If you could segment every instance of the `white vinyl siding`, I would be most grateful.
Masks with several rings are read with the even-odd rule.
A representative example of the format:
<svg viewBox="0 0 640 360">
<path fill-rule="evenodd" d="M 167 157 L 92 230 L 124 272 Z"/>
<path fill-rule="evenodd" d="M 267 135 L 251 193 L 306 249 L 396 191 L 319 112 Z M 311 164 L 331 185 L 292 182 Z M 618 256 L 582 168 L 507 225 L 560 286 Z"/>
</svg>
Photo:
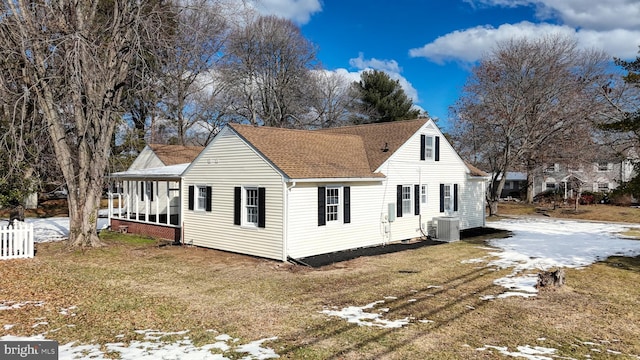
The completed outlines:
<svg viewBox="0 0 640 360">
<path fill-rule="evenodd" d="M 213 193 L 212 212 L 184 211 L 184 243 L 273 259 L 283 260 L 283 213 L 283 186 L 282 176 L 230 130 L 226 129 L 221 132 L 199 156 L 186 173 L 183 182 L 183 198 L 187 199 L 188 195 L 186 192 L 189 185 L 204 183 L 211 184 Z M 251 181 L 252 186 L 265 188 L 265 228 L 254 227 L 250 228 L 234 225 L 234 188 L 247 183 Z M 186 199 L 182 208 L 187 209 Z"/>
<path fill-rule="evenodd" d="M 331 187 L 331 185 L 315 183 L 297 183 L 287 191 L 288 196 L 287 247 L 289 256 L 297 258 L 362 247 L 378 245 L 383 243 L 380 225 L 380 201 L 384 190 L 382 182 L 368 182 L 364 183 L 344 183 L 340 188 L 350 187 L 350 208 L 351 218 L 349 223 L 344 223 L 342 217 L 344 202 L 343 191 L 340 192 L 340 204 L 338 208 L 339 220 L 331 223 L 327 222 L 326 226 L 318 226 L 318 208 L 309 204 L 317 204 L 318 198 L 318 187 Z"/>
</svg>

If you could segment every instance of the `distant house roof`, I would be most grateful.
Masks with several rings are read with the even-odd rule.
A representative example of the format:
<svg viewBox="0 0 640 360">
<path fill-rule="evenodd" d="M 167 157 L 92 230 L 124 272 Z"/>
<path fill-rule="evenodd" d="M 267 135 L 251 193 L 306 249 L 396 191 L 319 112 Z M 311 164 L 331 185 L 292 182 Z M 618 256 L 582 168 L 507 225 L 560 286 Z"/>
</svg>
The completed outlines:
<svg viewBox="0 0 640 360">
<path fill-rule="evenodd" d="M 341 134 L 356 135 L 362 139 L 365 149 L 366 154 L 371 172 L 377 169 L 414 134 L 429 120 L 427 119 L 417 119 L 415 120 L 408 120 L 362 125 L 349 126 L 316 130 L 316 132 L 335 134 Z M 387 148 L 387 152 L 382 150 Z"/>
<path fill-rule="evenodd" d="M 506 180 L 509 181 L 526 181 L 527 179 L 527 174 L 523 172 L 506 172 Z M 499 177 L 495 180 L 501 180 L 503 176 L 497 176 Z"/>
<path fill-rule="evenodd" d="M 184 163 L 180 164 L 172 165 L 162 167 L 141 169 L 135 170 L 131 170 L 109 174 L 111 178 L 124 178 L 159 179 L 179 179 L 183 172 L 189 165 L 189 163 Z"/>
<path fill-rule="evenodd" d="M 368 160 L 365 142 L 362 137 L 356 135 L 333 133 L 315 130 L 297 130 L 267 127 L 257 127 L 249 125 L 229 124 L 231 128 L 291 179 L 353 178 L 384 178 L 383 174 L 373 172 Z"/>
<path fill-rule="evenodd" d="M 147 144 L 151 149 L 162 162 L 167 166 L 179 164 L 190 163 L 197 157 L 204 148 L 200 146 L 167 145 L 162 144 Z"/>
<path fill-rule="evenodd" d="M 476 167 L 465 161 L 465 164 L 470 171 L 470 175 L 472 176 L 483 177 L 487 177 L 489 174 L 483 171 Z"/>
</svg>

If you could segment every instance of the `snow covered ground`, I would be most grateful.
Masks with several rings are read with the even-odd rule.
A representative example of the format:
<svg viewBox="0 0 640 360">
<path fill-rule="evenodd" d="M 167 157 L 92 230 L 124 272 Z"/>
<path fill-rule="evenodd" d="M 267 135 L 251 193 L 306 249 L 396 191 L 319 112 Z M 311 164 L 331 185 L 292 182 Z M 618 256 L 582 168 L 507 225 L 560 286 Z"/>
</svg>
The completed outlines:
<svg viewBox="0 0 640 360">
<path fill-rule="evenodd" d="M 634 257 L 640 255 L 640 241 L 624 238 L 619 234 L 630 228 L 640 228 L 640 224 L 630 225 L 547 219 L 527 219 L 508 219 L 490 223 L 491 227 L 512 231 L 513 237 L 490 240 L 489 245 L 496 247 L 484 258 L 465 260 L 470 263 L 484 263 L 488 266 L 502 269 L 513 268 L 511 275 L 496 280 L 495 284 L 505 287 L 508 291 L 497 296 L 501 298 L 512 296 L 530 297 L 536 294 L 537 275 L 531 272 L 562 268 L 581 268 L 612 256 L 623 256 Z M 487 296 L 482 299 L 490 300 L 495 297 Z"/>
<path fill-rule="evenodd" d="M 513 237 L 491 240 L 488 256 L 477 259 L 468 259 L 463 262 L 491 268 L 513 268 L 512 274 L 494 281 L 505 288 L 505 292 L 497 296 L 485 296 L 482 300 L 494 300 L 510 296 L 535 297 L 537 292 L 534 286 L 536 281 L 535 271 L 562 268 L 581 268 L 611 256 L 640 256 L 640 241 L 623 238 L 620 233 L 631 227 L 640 229 L 640 225 L 625 225 L 546 219 L 511 219 L 490 223 L 491 227 L 512 231 Z M 272 349 L 262 347 L 262 343 L 276 338 L 270 337 L 243 344 L 223 333 L 215 338 L 217 342 L 197 347 L 191 341 L 186 330 L 182 333 L 183 339 L 176 342 L 163 341 L 163 337 L 177 334 L 148 329 L 137 331 L 144 336 L 144 340 L 126 345 L 116 341 L 102 346 L 98 344 L 60 344 L 60 359 L 105 359 L 106 352 L 118 352 L 121 359 L 228 359 L 223 354 L 228 351 L 248 354 L 242 359 L 266 359 L 279 357 Z M 319 311 L 327 316 L 338 317 L 359 325 L 387 328 L 396 328 L 410 325 L 412 319 L 383 319 L 388 308 L 374 308 L 385 303 L 382 299 L 362 306 L 351 306 L 341 309 L 325 309 Z M 34 224 L 36 242 L 54 241 L 68 238 L 69 218 L 49 218 L 45 219 L 26 219 Z M 529 345 L 517 347 L 517 351 L 510 351 L 505 347 L 487 346 L 475 350 L 481 351 L 494 350 L 508 356 L 536 359 L 550 359 L 556 349 Z M 24 304 L 7 301 L 0 302 L 0 311 L 19 311 L 22 307 L 34 304 L 41 306 L 37 299 Z M 21 338 L 9 335 L 0 337 L 0 341 L 17 340 L 43 340 L 47 338 L 47 332 L 30 338 Z M 108 220 L 100 217 L 97 228 L 105 228 Z M 12 328 L 13 324 L 1 324 L 6 331 Z M 394 300 L 393 296 L 385 296 L 384 300 Z M 432 322 L 428 319 L 419 319 L 418 322 Z M 219 354 L 213 354 L 210 350 L 216 350 Z"/>
</svg>

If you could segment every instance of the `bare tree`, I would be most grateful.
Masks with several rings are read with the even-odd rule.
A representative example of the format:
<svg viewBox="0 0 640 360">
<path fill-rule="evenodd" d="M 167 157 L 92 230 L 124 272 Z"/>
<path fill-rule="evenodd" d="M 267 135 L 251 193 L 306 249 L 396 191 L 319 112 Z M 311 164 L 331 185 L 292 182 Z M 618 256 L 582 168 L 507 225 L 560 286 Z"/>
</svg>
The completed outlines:
<svg viewBox="0 0 640 360">
<path fill-rule="evenodd" d="M 592 140 L 591 136 L 592 122 L 603 104 L 598 91 L 602 82 L 606 80 L 607 55 L 599 51 L 578 49 L 574 40 L 559 36 L 551 36 L 533 40 L 525 39 L 511 40 L 500 44 L 474 68 L 463 90 L 463 94 L 454 107 L 454 121 L 458 130 L 455 137 L 461 146 L 472 144 L 479 153 L 480 160 L 492 174 L 487 199 L 490 206 L 490 214 L 496 214 L 498 200 L 506 179 L 506 173 L 519 166 L 527 170 L 529 186 L 527 200 L 532 201 L 533 171 L 546 161 L 552 158 L 581 155 L 580 148 Z"/>
<path fill-rule="evenodd" d="M 156 36 L 156 29 L 161 27 L 159 14 L 160 4 L 154 2 L 121 0 L 88 2 L 63 0 L 52 2 L 5 0 L 2 5 L 2 26 L 0 30 L 0 51 L 3 56 L 19 57 L 23 64 L 22 77 L 13 79 L 21 87 L 27 89 L 48 129 L 56 158 L 68 188 L 70 224 L 70 244 L 76 246 L 97 246 L 101 243 L 97 235 L 97 218 L 113 133 L 122 111 L 123 89 L 136 85 L 126 83 L 136 58 L 147 54 L 140 46 Z"/>
<path fill-rule="evenodd" d="M 310 70 L 316 66 L 315 48 L 301 33 L 299 28 L 291 21 L 273 16 L 260 16 L 256 19 L 249 21 L 246 26 L 241 26 L 232 32 L 226 53 L 227 57 L 223 69 L 224 79 L 233 93 L 236 112 L 252 124 L 281 127 L 303 127 L 305 116 L 308 112 L 309 94 L 306 87 L 310 79 Z"/>
<path fill-rule="evenodd" d="M 198 131 L 207 131 L 206 123 L 208 119 L 204 115 L 210 115 L 209 107 L 214 107 L 213 112 L 217 112 L 216 103 L 208 100 L 220 92 L 221 82 L 215 79 L 215 70 L 218 65 L 228 34 L 229 27 L 223 10 L 224 2 L 207 0 L 180 1 L 177 11 L 178 15 L 175 22 L 174 31 L 169 40 L 171 44 L 161 62 L 158 75 L 160 85 L 159 114 L 175 132 L 176 143 L 186 145 L 189 130 L 200 124 Z"/>
<path fill-rule="evenodd" d="M 354 99 L 350 90 L 351 82 L 343 75 L 339 73 L 322 70 L 313 71 L 309 84 L 311 88 L 310 91 L 314 96 L 310 100 L 309 124 L 314 127 L 328 128 L 329 127 L 339 127 L 350 123 L 351 112 L 349 110 Z"/>
</svg>

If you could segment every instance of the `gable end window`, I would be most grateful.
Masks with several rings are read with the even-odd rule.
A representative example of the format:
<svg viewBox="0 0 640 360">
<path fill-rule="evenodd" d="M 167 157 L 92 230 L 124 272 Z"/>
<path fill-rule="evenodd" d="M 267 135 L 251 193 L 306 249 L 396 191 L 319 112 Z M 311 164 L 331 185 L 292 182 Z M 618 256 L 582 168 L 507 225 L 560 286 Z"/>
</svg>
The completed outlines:
<svg viewBox="0 0 640 360">
<path fill-rule="evenodd" d="M 350 187 L 346 186 L 342 187 L 331 186 L 333 187 L 318 187 L 318 226 L 324 226 L 330 223 L 350 223 Z"/>
<path fill-rule="evenodd" d="M 440 136 L 434 136 L 421 134 L 420 153 L 420 159 L 423 160 L 439 161 L 440 153 Z"/>
<path fill-rule="evenodd" d="M 196 185 L 190 185 L 188 188 L 188 210 L 204 211 L 211 212 L 212 210 L 212 186 Z"/>
</svg>

